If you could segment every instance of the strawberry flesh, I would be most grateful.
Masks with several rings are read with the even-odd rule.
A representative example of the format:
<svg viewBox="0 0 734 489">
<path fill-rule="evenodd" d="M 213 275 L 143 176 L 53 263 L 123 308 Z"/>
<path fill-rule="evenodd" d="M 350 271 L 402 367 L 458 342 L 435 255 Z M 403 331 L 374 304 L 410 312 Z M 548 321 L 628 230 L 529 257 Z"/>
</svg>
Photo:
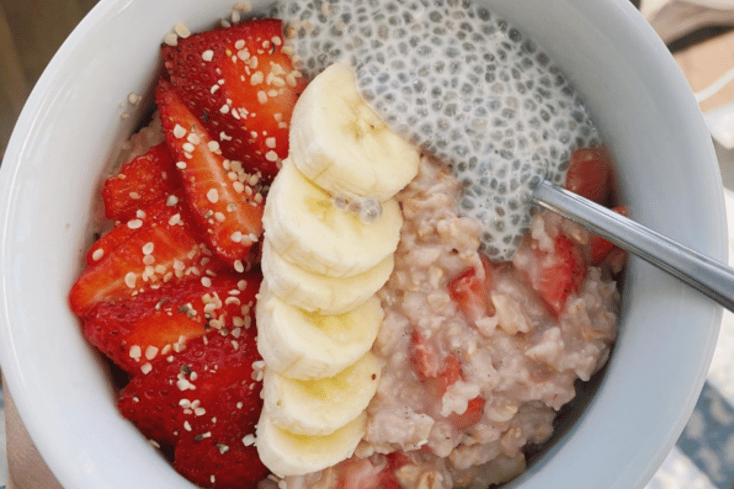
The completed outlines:
<svg viewBox="0 0 734 489">
<path fill-rule="evenodd" d="M 210 133 L 217 138 L 223 153 L 229 159 L 241 161 L 251 172 L 260 171 L 265 179 L 270 179 L 277 173 L 279 162 L 287 156 L 289 123 L 296 100 L 305 87 L 306 81 L 293 67 L 292 60 L 283 49 L 284 44 L 281 20 L 274 19 L 257 19 L 230 27 L 197 34 L 179 40 L 176 46 L 162 46 L 162 53 L 166 72 L 171 83 L 187 102 L 193 114 L 205 123 Z"/>
<path fill-rule="evenodd" d="M 369 458 L 361 458 L 353 457 L 342 462 L 335 467 L 337 482 L 335 487 L 339 489 L 402 489 L 394 473 L 401 465 L 391 463 L 390 458 L 386 461 L 382 460 L 376 464 Z"/>
<path fill-rule="evenodd" d="M 590 254 L 591 256 L 590 261 L 592 265 L 597 265 L 603 261 L 616 246 L 607 240 L 597 235 L 592 235 L 590 238 Z M 622 206 L 612 208 L 612 210 L 624 216 L 628 216 L 628 212 L 626 208 Z"/>
<path fill-rule="evenodd" d="M 489 262 L 485 259 L 482 260 L 484 275 L 484 279 L 477 275 L 477 270 L 473 267 L 468 269 L 451 281 L 448 286 L 450 298 L 457 304 L 459 309 L 468 321 L 474 323 L 480 318 L 494 315 L 495 311 L 494 305 L 490 297 L 490 292 L 492 285 L 492 271 Z"/>
<path fill-rule="evenodd" d="M 160 354 L 165 356 L 185 347 L 185 343 L 192 338 L 202 335 L 212 329 L 221 329 L 225 324 L 232 323 L 249 326 L 253 323 L 255 298 L 261 279 L 259 274 L 241 274 L 225 273 L 213 277 L 188 279 L 178 283 L 148 290 L 128 300 L 114 303 L 103 302 L 97 305 L 84 320 L 83 329 L 86 338 L 105 355 L 131 375 L 150 367 L 150 362 Z"/>
<path fill-rule="evenodd" d="M 454 354 L 450 354 L 441 359 L 438 349 L 432 342 L 424 337 L 416 328 L 412 333 L 409 348 L 409 356 L 413 370 L 420 381 L 425 383 L 426 392 L 440 403 L 443 396 L 454 383 L 464 379 L 461 359 Z M 483 417 L 486 400 L 481 395 L 469 400 L 467 408 L 464 413 L 451 413 L 448 419 L 455 428 L 461 430 L 477 424 Z"/>
<path fill-rule="evenodd" d="M 188 275 L 200 275 L 208 270 L 215 271 L 221 268 L 221 264 L 209 258 L 211 254 L 197 236 L 198 232 L 192 225 L 191 219 L 175 193 L 172 200 L 166 198 L 152 205 L 146 209 L 144 218 L 136 218 L 123 225 L 134 231 L 121 242 L 115 241 L 116 246 L 83 272 L 71 290 L 69 299 L 72 311 L 82 318 L 99 302 L 114 302 L 130 298 L 144 290 L 183 278 Z"/>
<path fill-rule="evenodd" d="M 458 381 L 463 379 L 462 365 L 460 360 L 456 355 L 450 354 L 445 357 L 443 363 L 443 367 L 437 376 L 437 385 L 439 396 L 443 396 L 451 385 L 452 385 Z"/>
<path fill-rule="evenodd" d="M 167 145 L 176 162 L 175 166 L 182 180 L 187 202 L 198 225 L 203 231 L 203 238 L 214 252 L 229 265 L 237 267 L 247 261 L 254 243 L 258 242 L 263 232 L 262 219 L 264 200 L 262 194 L 249 183 L 258 180 L 256 176 L 246 174 L 240 166 L 222 156 L 218 143 L 211 138 L 205 129 L 168 82 L 161 80 L 156 95 Z"/>
<path fill-rule="evenodd" d="M 589 147 L 578 149 L 572 154 L 566 178 L 566 186 L 568 190 L 600 204 L 604 204 L 607 200 L 611 193 L 613 176 L 611 159 L 605 147 Z"/>
<path fill-rule="evenodd" d="M 461 413 L 452 412 L 448 417 L 449 420 L 454 427 L 460 430 L 468 428 L 478 423 L 483 417 L 486 400 L 482 396 L 478 396 L 469 400 L 465 411 Z M 436 380 L 436 387 L 438 390 L 438 397 L 441 398 L 454 383 L 464 379 L 461 361 L 456 355 L 448 355 L 444 360 L 444 365 L 442 370 Z"/>
<path fill-rule="evenodd" d="M 117 175 L 106 180 L 103 185 L 102 194 L 106 218 L 114 220 L 126 220 L 134 217 L 136 211 L 145 207 L 155 201 L 179 188 L 181 184 L 177 181 L 172 160 L 165 144 L 160 144 L 151 148 L 148 152 L 135 158 L 123 166 Z"/>
<path fill-rule="evenodd" d="M 134 234 L 135 230 L 128 226 L 127 221 L 123 222 L 119 222 L 109 231 L 94 242 L 86 254 L 86 262 L 87 266 L 92 266 L 102 259 L 106 254 L 114 250 L 130 238 Z M 148 219 L 148 215 L 144 210 L 139 213 L 142 222 Z"/>
<path fill-rule="evenodd" d="M 135 423 L 143 434 L 164 447 L 173 447 L 175 469 L 191 481 L 203 487 L 230 488 L 253 487 L 269 473 L 260 461 L 255 448 L 248 440 L 254 433 L 262 405 L 260 397 L 261 382 L 253 380 L 253 363 L 260 360 L 256 345 L 254 328 L 235 334 L 225 328 L 190 340 L 183 351 L 174 355 L 172 360 L 160 357 L 155 360 L 149 373 L 135 375 L 119 396 L 118 407 L 123 416 Z"/>
<path fill-rule="evenodd" d="M 439 354 L 435 346 L 425 338 L 417 328 L 413 330 L 409 347 L 409 357 L 412 368 L 419 380 L 424 381 L 436 377 L 440 371 Z"/>
<path fill-rule="evenodd" d="M 452 413 L 448 416 L 451 423 L 456 429 L 461 430 L 468 428 L 480 422 L 484 415 L 484 409 L 486 402 L 485 398 L 478 396 L 468 401 L 467 408 L 463 413 Z"/>
<path fill-rule="evenodd" d="M 539 271 L 533 286 L 553 313 L 557 316 L 563 310 L 569 295 L 578 291 L 586 276 L 586 264 L 581 248 L 565 235 L 559 234 L 555 239 L 553 252 L 549 253 L 538 250 Z"/>
</svg>

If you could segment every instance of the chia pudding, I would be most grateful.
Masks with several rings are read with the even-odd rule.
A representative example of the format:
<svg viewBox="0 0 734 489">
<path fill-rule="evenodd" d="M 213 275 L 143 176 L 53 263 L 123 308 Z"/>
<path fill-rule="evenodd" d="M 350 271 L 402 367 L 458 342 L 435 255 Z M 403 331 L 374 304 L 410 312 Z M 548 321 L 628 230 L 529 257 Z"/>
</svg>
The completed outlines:
<svg viewBox="0 0 734 489">
<path fill-rule="evenodd" d="M 361 94 L 393 130 L 448 164 L 462 186 L 460 213 L 477 218 L 484 226 L 480 237 L 483 252 L 493 260 L 507 260 L 513 255 L 529 225 L 531 213 L 530 192 L 542 177 L 563 184 L 568 161 L 574 149 L 599 144 L 599 137 L 579 97 L 549 56 L 530 37 L 483 6 L 466 0 L 431 1 L 427 0 L 394 0 L 316 1 L 281 0 L 276 13 L 286 22 L 286 34 L 292 40 L 297 66 L 311 78 L 335 61 L 347 62 L 355 69 Z"/>
</svg>

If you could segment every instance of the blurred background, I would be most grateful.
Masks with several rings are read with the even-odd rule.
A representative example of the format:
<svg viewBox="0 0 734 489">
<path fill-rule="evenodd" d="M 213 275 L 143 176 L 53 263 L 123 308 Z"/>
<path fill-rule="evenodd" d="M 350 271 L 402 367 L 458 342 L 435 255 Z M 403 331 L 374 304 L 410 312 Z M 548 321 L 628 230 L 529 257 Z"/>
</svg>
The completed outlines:
<svg viewBox="0 0 734 489">
<path fill-rule="evenodd" d="M 651 24 L 666 44 L 691 85 L 710 129 L 720 164 L 726 193 L 729 216 L 730 237 L 734 234 L 734 111 L 734 0 L 631 0 Z M 696 410 L 679 442 L 646 489 L 734 489 L 734 354 L 734 314 L 726 312 L 721 335 L 707 383 Z M 47 64 L 63 41 L 89 10 L 93 8 L 98 0 L 0 0 L 0 164 L 13 127 L 27 97 Z M 7 466 L 5 462 L 5 432 L 3 391 L 0 383 L 0 489 L 7 480 Z M 734 256 L 734 239 L 730 239 L 730 256 Z"/>
<path fill-rule="evenodd" d="M 27 96 L 48 62 L 63 41 L 88 11 L 96 4 L 98 0 L 0 0 L 0 159 L 1 159 L 13 126 Z"/>
</svg>

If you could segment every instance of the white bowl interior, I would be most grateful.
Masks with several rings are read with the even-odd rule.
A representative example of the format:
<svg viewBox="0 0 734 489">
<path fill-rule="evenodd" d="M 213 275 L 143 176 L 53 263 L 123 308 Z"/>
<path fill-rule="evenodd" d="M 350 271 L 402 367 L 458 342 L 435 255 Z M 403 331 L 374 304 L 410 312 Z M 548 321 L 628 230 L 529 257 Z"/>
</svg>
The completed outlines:
<svg viewBox="0 0 734 489">
<path fill-rule="evenodd" d="M 90 211 L 98 191 L 104 165 L 117 151 L 142 114 L 143 107 L 120 107 L 130 93 L 148 94 L 159 65 L 157 47 L 175 22 L 182 21 L 193 30 L 203 29 L 229 12 L 234 0 L 203 2 L 199 0 L 102 0 L 61 48 L 34 89 L 14 131 L 0 173 L 0 351 L 4 374 L 22 417 L 39 450 L 64 486 L 89 488 L 190 487 L 116 410 L 109 378 L 96 354 L 88 347 L 67 304 L 67 292 L 81 268 L 83 255 L 90 242 Z M 636 219 L 715 258 L 725 260 L 726 237 L 722 188 L 715 158 L 702 118 L 685 82 L 665 48 L 631 5 L 617 0 L 557 0 L 553 2 L 493 1 L 492 7 L 527 32 L 554 57 L 584 96 L 617 162 L 622 194 Z M 641 487 L 660 464 L 686 423 L 703 383 L 718 332 L 721 309 L 668 276 L 637 260 L 631 260 L 627 274 L 620 338 L 599 390 L 577 423 L 511 486 L 527 488 L 585 487 L 625 489 Z"/>
</svg>

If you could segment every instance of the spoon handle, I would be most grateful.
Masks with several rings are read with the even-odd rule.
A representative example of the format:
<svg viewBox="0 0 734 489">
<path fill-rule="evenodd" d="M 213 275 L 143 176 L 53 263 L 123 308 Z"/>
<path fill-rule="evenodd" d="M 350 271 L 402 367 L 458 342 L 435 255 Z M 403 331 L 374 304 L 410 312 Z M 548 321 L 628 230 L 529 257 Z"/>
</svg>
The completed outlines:
<svg viewBox="0 0 734 489">
<path fill-rule="evenodd" d="M 542 181 L 535 189 L 533 199 L 535 203 L 580 224 L 623 249 L 638 256 L 674 276 L 714 300 L 728 309 L 734 312 L 734 269 L 723 264 L 613 211 L 546 181 Z"/>
</svg>

